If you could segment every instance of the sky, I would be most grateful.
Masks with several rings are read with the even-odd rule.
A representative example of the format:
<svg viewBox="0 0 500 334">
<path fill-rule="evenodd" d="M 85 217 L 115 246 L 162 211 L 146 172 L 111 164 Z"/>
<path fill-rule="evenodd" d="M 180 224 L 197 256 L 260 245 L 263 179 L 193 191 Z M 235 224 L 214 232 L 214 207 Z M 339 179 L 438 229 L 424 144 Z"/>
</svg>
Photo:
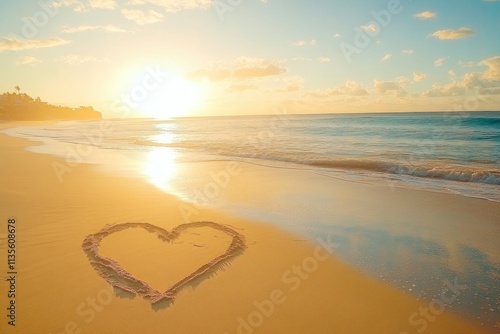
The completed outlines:
<svg viewBox="0 0 500 334">
<path fill-rule="evenodd" d="M 0 0 L 0 92 L 12 92 L 17 84 L 25 93 L 51 103 L 74 107 L 91 105 L 106 117 L 157 117 L 264 114 L 283 113 L 324 113 L 500 110 L 500 42 L 497 22 L 500 17 L 500 0 L 153 0 L 40 0 L 12 1 Z"/>
</svg>

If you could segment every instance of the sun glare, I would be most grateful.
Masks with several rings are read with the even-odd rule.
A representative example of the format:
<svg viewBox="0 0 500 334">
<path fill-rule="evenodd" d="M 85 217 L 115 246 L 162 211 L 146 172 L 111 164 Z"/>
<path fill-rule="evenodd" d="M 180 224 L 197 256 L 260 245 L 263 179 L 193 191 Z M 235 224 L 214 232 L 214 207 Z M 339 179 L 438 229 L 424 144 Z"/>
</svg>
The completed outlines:
<svg viewBox="0 0 500 334">
<path fill-rule="evenodd" d="M 159 119 L 164 119 L 187 116 L 200 104 L 202 96 L 202 91 L 200 85 L 194 82 L 185 79 L 179 76 L 171 75 L 155 89 L 151 91 L 147 98 L 141 103 L 140 108 L 147 117 L 151 117 Z"/>
<path fill-rule="evenodd" d="M 176 173 L 176 154 L 175 150 L 168 148 L 153 148 L 147 155 L 146 166 L 145 164 L 144 172 L 152 184 L 165 191 L 169 191 L 169 183 L 174 177 Z"/>
</svg>

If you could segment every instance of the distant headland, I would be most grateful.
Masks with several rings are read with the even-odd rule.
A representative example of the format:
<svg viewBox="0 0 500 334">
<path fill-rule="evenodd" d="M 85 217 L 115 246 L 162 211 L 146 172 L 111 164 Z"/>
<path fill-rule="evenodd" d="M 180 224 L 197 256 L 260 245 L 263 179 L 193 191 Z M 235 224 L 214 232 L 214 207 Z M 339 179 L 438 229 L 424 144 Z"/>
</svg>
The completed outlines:
<svg viewBox="0 0 500 334">
<path fill-rule="evenodd" d="M 21 93 L 18 85 L 15 88 L 17 92 L 11 93 L 7 92 L 0 95 L 0 120 L 32 121 L 47 120 L 79 120 L 102 119 L 101 113 L 95 110 L 90 106 L 83 106 L 76 108 L 65 107 L 49 104 L 43 101 L 38 97 L 35 99 L 25 93 Z"/>
</svg>

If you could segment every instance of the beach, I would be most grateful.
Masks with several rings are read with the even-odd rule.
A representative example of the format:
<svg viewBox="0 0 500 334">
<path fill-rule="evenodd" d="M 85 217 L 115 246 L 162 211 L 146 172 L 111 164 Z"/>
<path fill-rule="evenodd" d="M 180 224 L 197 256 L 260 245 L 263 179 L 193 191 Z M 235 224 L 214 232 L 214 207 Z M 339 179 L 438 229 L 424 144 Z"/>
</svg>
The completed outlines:
<svg viewBox="0 0 500 334">
<path fill-rule="evenodd" d="M 228 333 L 494 333 L 494 324 L 480 325 L 484 320 L 465 314 L 456 307 L 460 301 L 466 303 L 469 286 L 452 275 L 435 277 L 443 293 L 422 298 L 366 273 L 339 256 L 346 244 L 326 230 L 312 230 L 310 234 L 300 233 L 300 219 L 316 220 L 318 215 L 345 227 L 368 227 L 373 222 L 383 221 L 394 234 L 408 237 L 408 232 L 399 225 L 413 219 L 416 236 L 431 225 L 436 233 L 424 236 L 426 241 L 467 245 L 487 254 L 489 263 L 498 264 L 497 225 L 500 208 L 497 202 L 458 195 L 395 187 L 370 185 L 337 179 L 303 170 L 286 170 L 240 162 L 232 166 L 230 161 L 187 162 L 177 165 L 176 190 L 186 184 L 203 195 L 196 204 L 188 193 L 169 192 L 142 178 L 136 177 L 91 163 L 75 164 L 61 182 L 54 171 L 54 162 L 67 165 L 63 157 L 26 151 L 26 147 L 41 144 L 0 134 L 1 164 L 0 219 L 5 222 L 14 217 L 16 225 L 16 327 L 8 325 L 5 316 L 0 325 L 2 333 Z M 113 287 L 95 270 L 82 246 L 85 239 L 110 224 L 147 223 L 167 231 L 191 222 L 211 222 L 228 228 L 244 238 L 244 248 L 225 264 L 207 275 L 202 275 L 176 292 L 174 300 L 155 304 L 140 296 Z M 164 290 L 226 250 L 231 240 L 229 235 L 206 226 L 193 228 L 172 242 L 162 242 L 153 234 L 130 228 L 103 239 L 100 250 L 103 256 L 117 260 L 126 270 L 158 290 Z M 286 211 L 294 223 L 287 229 L 278 218 Z M 1 309 L 8 307 L 5 291 L 8 286 L 2 282 Z M 6 253 L 6 231 L 2 230 L 1 255 Z M 300 214 L 278 206 L 292 202 Z M 471 238 L 471 230 L 486 237 L 480 240 Z M 211 181 L 217 195 L 205 191 Z M 458 271 L 463 264 L 450 258 Z M 408 250 L 390 249 L 389 253 L 403 253 Z M 4 275 L 5 261 L 0 274 Z"/>
<path fill-rule="evenodd" d="M 500 58 L 498 32 L 500 0 L 452 1 L 419 1 L 133 0 L 0 1 L 0 277 L 0 334 L 500 334 Z"/>
</svg>

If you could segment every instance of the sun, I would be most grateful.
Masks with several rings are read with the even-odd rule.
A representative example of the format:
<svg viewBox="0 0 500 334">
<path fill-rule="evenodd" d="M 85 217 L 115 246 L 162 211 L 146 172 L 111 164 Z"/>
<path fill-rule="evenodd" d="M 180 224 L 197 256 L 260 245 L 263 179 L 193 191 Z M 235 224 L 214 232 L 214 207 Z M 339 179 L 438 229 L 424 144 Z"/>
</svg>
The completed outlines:
<svg viewBox="0 0 500 334">
<path fill-rule="evenodd" d="M 202 98 L 202 89 L 199 84 L 186 79 L 181 76 L 175 75 L 169 75 L 159 86 L 149 92 L 147 97 L 141 103 L 139 107 L 142 112 L 148 117 L 159 119 L 166 119 L 178 117 L 188 116 L 200 105 Z"/>
</svg>

